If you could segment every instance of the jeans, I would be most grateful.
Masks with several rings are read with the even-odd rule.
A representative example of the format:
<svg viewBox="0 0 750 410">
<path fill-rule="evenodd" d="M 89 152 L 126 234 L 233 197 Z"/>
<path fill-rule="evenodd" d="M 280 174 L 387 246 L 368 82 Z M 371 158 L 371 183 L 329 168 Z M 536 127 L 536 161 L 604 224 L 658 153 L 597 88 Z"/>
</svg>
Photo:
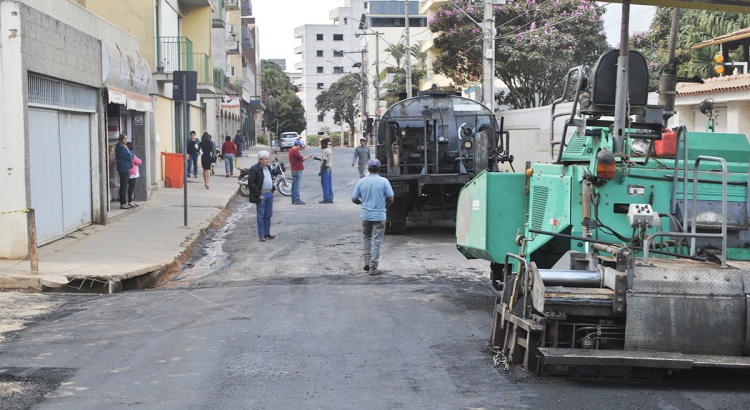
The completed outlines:
<svg viewBox="0 0 750 410">
<path fill-rule="evenodd" d="M 368 168 L 367 164 L 363 164 L 365 165 L 358 165 L 358 169 L 360 177 L 361 178 L 362 178 L 367 175 L 367 168 Z"/>
<path fill-rule="evenodd" d="M 128 189 L 130 178 L 130 170 L 126 171 L 118 171 L 120 182 L 119 190 L 118 194 L 119 198 L 120 205 L 125 205 L 127 201 Z"/>
<path fill-rule="evenodd" d="M 332 172 L 331 167 L 325 167 L 321 174 L 321 183 L 323 194 L 323 201 L 328 202 L 333 202 L 334 198 L 332 184 Z"/>
<path fill-rule="evenodd" d="M 198 159 L 198 155 L 197 153 L 195 154 L 188 154 L 188 163 L 187 167 L 186 174 L 188 177 L 190 174 L 191 167 L 192 165 L 193 175 L 197 177 Z"/>
<path fill-rule="evenodd" d="M 301 201 L 300 196 L 300 189 L 302 174 L 302 170 L 297 171 L 292 171 L 292 183 L 291 196 L 293 204 Z"/>
<path fill-rule="evenodd" d="M 264 238 L 270 235 L 271 218 L 273 211 L 273 201 L 274 197 L 273 193 L 269 193 L 263 192 L 262 194 L 263 198 L 259 204 L 257 204 L 257 221 L 258 235 L 260 238 Z"/>
<path fill-rule="evenodd" d="M 224 160 L 226 175 L 234 174 L 233 173 L 233 171 L 235 159 L 235 155 L 233 154 L 225 154 L 223 160 Z"/>
<path fill-rule="evenodd" d="M 242 157 L 243 149 L 244 148 L 244 144 L 236 144 L 237 148 L 237 153 L 238 157 Z"/>
<path fill-rule="evenodd" d="M 377 268 L 379 261 L 382 240 L 384 236 L 385 228 L 385 221 L 362 221 L 363 235 L 364 239 L 363 244 L 364 262 L 371 268 Z"/>
</svg>

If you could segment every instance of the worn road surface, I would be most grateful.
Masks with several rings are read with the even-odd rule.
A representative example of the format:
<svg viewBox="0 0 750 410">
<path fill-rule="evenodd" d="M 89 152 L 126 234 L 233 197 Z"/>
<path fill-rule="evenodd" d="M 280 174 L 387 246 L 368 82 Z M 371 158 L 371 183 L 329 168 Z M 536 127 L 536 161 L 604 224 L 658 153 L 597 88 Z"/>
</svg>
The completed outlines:
<svg viewBox="0 0 750 410">
<path fill-rule="evenodd" d="M 750 398 L 747 374 L 709 373 L 655 382 L 538 378 L 513 369 L 507 372 L 493 366 L 486 344 L 490 331 L 494 294 L 488 282 L 488 262 L 465 260 L 456 249 L 452 223 L 408 225 L 408 235 L 386 236 L 380 266 L 386 273 L 372 278 L 363 271 L 360 253 L 359 208 L 348 199 L 358 174 L 350 165 L 352 149 L 334 149 L 335 204 L 317 204 L 322 197 L 314 161 L 308 161 L 301 194 L 306 206 L 291 206 L 290 199 L 276 194 L 272 232 L 278 238 L 261 244 L 257 238 L 254 206 L 238 199 L 229 206 L 232 212 L 225 225 L 196 247 L 194 260 L 161 288 L 110 295 L 2 294 L 3 303 L 35 309 L 26 323 L 5 334 L 0 343 L 0 408 L 77 409 L 163 408 L 168 409 L 553 409 L 747 409 Z"/>
</svg>

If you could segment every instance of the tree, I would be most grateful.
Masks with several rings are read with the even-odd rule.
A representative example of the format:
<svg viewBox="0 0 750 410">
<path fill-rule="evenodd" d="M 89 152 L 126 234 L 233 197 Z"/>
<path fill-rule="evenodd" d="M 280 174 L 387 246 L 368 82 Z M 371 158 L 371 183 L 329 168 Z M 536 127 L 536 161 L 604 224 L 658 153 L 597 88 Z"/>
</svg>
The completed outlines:
<svg viewBox="0 0 750 410">
<path fill-rule="evenodd" d="M 268 60 L 261 60 L 261 85 L 263 97 L 262 98 L 263 103 L 266 107 L 266 112 L 267 126 L 272 129 L 278 128 L 279 132 L 302 132 L 306 127 L 306 122 L 304 108 L 299 98 L 296 94 L 296 88 L 291 82 L 288 76 L 282 71 L 280 66 Z"/>
<path fill-rule="evenodd" d="M 497 33 L 495 37 L 495 75 L 505 84 L 509 91 L 500 95 L 500 104 L 518 108 L 525 108 L 548 104 L 561 95 L 565 75 L 570 68 L 580 65 L 592 65 L 607 46 L 602 17 L 604 7 L 586 0 L 529 0 L 509 2 L 504 5 L 494 6 L 494 17 Z M 435 71 L 451 78 L 458 86 L 481 81 L 482 65 L 482 30 L 463 13 L 455 8 L 459 8 L 479 23 L 483 18 L 483 10 L 473 8 L 467 0 L 455 0 L 443 6 L 429 22 L 430 31 L 437 34 L 433 44 L 442 51 L 433 65 Z"/>
<path fill-rule="evenodd" d="M 692 45 L 750 26 L 750 16 L 744 14 L 720 12 L 692 9 L 683 9 L 679 24 L 679 34 L 676 49 L 676 58 L 678 65 L 678 75 L 684 77 L 691 77 L 697 75 L 702 78 L 715 77 L 713 57 L 720 52 L 719 46 L 714 45 L 696 50 L 692 50 Z M 649 30 L 645 33 L 638 33 L 631 37 L 630 42 L 631 47 L 642 51 L 650 61 L 652 79 L 660 73 L 666 62 L 672 15 L 672 8 L 658 7 Z M 737 50 L 729 54 L 733 61 L 742 61 L 741 51 Z"/>
<path fill-rule="evenodd" d="M 345 75 L 331 85 L 329 89 L 323 92 L 316 97 L 316 107 L 320 115 L 325 115 L 332 111 L 334 120 L 338 124 L 347 123 L 350 130 L 355 130 L 355 121 L 360 108 L 358 101 L 362 91 L 362 82 L 360 74 L 350 73 Z"/>
<path fill-rule="evenodd" d="M 406 63 L 405 59 L 406 53 L 406 47 L 401 41 L 395 45 L 391 45 L 386 49 L 397 62 L 397 66 L 385 70 L 388 72 L 394 74 L 390 82 L 385 85 L 388 93 L 385 99 L 387 107 L 399 101 L 402 94 L 406 94 Z M 426 65 L 427 53 L 420 50 L 418 45 L 414 45 L 409 48 L 409 53 L 411 57 L 410 63 L 412 66 L 412 95 L 416 95 L 419 90 L 419 83 L 426 77 L 427 73 Z"/>
</svg>

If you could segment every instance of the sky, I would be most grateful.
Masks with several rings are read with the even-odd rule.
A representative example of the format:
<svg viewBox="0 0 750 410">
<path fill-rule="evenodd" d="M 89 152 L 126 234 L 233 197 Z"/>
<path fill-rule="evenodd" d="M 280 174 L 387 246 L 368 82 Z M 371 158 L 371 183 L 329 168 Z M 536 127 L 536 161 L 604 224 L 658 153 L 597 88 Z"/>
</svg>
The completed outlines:
<svg viewBox="0 0 750 410">
<path fill-rule="evenodd" d="M 260 53 L 261 59 L 287 59 L 287 70 L 294 71 L 294 64 L 300 62 L 300 55 L 294 54 L 294 48 L 300 45 L 300 40 L 294 38 L 294 29 L 305 24 L 331 24 L 328 17 L 330 10 L 344 6 L 346 0 L 254 0 L 253 5 L 253 13 L 256 18 L 256 23 L 259 29 Z M 607 34 L 609 43 L 613 46 L 617 46 L 619 42 L 621 3 L 611 3 L 605 16 L 604 28 Z M 631 5 L 631 12 L 630 33 L 647 31 L 654 14 L 655 7 Z"/>
<path fill-rule="evenodd" d="M 256 24 L 259 29 L 260 53 L 261 59 L 286 59 L 287 71 L 293 71 L 295 64 L 301 61 L 300 55 L 294 53 L 294 49 L 301 44 L 299 39 L 294 38 L 294 31 L 297 27 L 307 24 L 331 24 L 331 20 L 328 18 L 330 10 L 345 6 L 345 0 L 253 0 L 253 14 L 256 18 Z"/>
</svg>

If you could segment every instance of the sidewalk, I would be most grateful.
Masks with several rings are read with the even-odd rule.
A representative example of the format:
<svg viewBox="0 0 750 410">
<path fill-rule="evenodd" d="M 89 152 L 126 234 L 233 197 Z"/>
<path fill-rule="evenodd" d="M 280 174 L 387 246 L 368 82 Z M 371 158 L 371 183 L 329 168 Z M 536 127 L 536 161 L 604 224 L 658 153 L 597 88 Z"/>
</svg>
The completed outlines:
<svg viewBox="0 0 750 410">
<path fill-rule="evenodd" d="M 60 288 L 64 290 L 65 286 L 105 288 L 103 291 L 115 292 L 134 284 L 122 284 L 126 280 L 137 281 L 142 275 L 159 272 L 178 258 L 199 236 L 221 212 L 236 194 L 238 170 L 234 171 L 234 177 L 225 178 L 224 162 L 218 162 L 210 182 L 210 189 L 205 189 L 201 173 L 197 178 L 188 178 L 187 227 L 184 223 L 184 192 L 182 188 L 163 188 L 152 191 L 147 202 L 141 202 L 139 207 L 128 210 L 120 210 L 117 204 L 113 204 L 108 225 L 90 225 L 38 249 L 39 274 L 32 274 L 29 260 L 0 259 L 0 289 L 29 289 Z M 257 152 L 268 147 L 257 146 L 246 149 L 239 161 L 241 167 L 246 168 L 257 162 Z"/>
</svg>

